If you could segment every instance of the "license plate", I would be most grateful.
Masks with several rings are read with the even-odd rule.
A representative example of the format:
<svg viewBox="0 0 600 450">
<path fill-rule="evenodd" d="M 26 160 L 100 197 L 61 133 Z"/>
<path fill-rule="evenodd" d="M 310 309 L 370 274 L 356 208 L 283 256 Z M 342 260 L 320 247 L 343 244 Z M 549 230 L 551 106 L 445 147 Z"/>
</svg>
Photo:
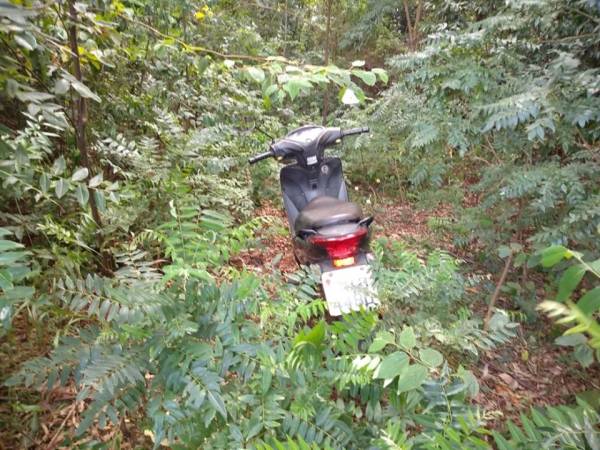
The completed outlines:
<svg viewBox="0 0 600 450">
<path fill-rule="evenodd" d="M 369 265 L 360 265 L 322 273 L 322 283 L 330 315 L 337 316 L 354 311 L 358 311 L 362 307 L 366 309 L 375 307 L 379 305 L 379 301 L 375 290 L 372 276 Z"/>
</svg>

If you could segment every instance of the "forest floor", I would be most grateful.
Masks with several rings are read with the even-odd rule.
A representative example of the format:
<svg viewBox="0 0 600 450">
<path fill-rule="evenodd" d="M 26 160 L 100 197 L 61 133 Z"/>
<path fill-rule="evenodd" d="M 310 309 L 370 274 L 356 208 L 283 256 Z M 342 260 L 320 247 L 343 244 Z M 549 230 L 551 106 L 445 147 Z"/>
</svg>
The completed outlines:
<svg viewBox="0 0 600 450">
<path fill-rule="evenodd" d="M 474 372 L 480 384 L 480 392 L 474 400 L 485 411 L 486 417 L 496 427 L 508 419 L 521 423 L 518 416 L 532 407 L 575 403 L 575 395 L 583 395 L 592 390 L 600 390 L 600 366 L 596 364 L 585 370 L 572 360 L 572 349 L 556 346 L 547 331 L 555 325 L 540 316 L 537 324 L 521 326 L 517 337 L 508 344 L 484 353 L 474 367 L 467 367 Z M 373 230 L 374 235 L 400 241 L 409 248 L 420 254 L 435 249 L 441 249 L 472 265 L 468 249 L 458 249 L 453 245 L 451 236 L 432 230 L 431 223 L 435 223 L 436 219 L 449 219 L 452 215 L 452 208 L 448 206 L 437 207 L 434 211 L 416 208 L 412 203 L 384 203 L 369 209 L 369 213 L 376 215 Z M 275 266 L 283 273 L 294 272 L 298 267 L 293 257 L 293 248 L 287 229 L 287 220 L 282 209 L 267 203 L 256 211 L 255 216 L 264 218 L 272 226 L 264 228 L 259 235 L 260 245 L 239 255 L 235 260 L 236 267 L 260 272 L 274 261 L 279 261 Z M 519 309 L 509 298 L 501 296 L 497 305 L 507 310 Z M 482 300 L 473 306 L 482 318 L 488 305 Z M 495 283 L 500 274 L 481 273 Z M 587 398 L 588 401 L 599 402 L 599 399 Z M 482 269 L 469 267 L 470 271 Z"/>
<path fill-rule="evenodd" d="M 547 331 L 550 324 L 541 319 L 536 326 L 521 326 L 518 337 L 508 344 L 487 352 L 471 368 L 480 383 L 480 392 L 474 401 L 485 411 L 485 416 L 493 426 L 498 426 L 508 418 L 519 422 L 519 414 L 534 406 L 573 403 L 576 395 L 594 389 L 600 389 L 600 368 L 583 369 L 572 361 L 569 350 L 555 346 Z M 55 449 L 79 422 L 84 403 L 76 401 L 76 388 L 67 386 L 47 392 L 20 390 L 18 399 L 9 396 L 9 390 L 0 386 L 0 450 L 22 448 L 23 436 L 33 430 L 36 434 L 29 439 L 32 448 Z M 388 203 L 370 208 L 376 219 L 373 231 L 375 235 L 401 241 L 404 245 L 420 254 L 433 249 L 441 249 L 464 261 L 468 254 L 454 247 L 450 237 L 432 229 L 431 223 L 440 218 L 450 218 L 452 213 L 451 207 L 441 207 L 433 211 L 421 210 L 408 203 Z M 271 204 L 267 204 L 256 210 L 255 215 L 263 218 L 268 225 L 259 231 L 257 245 L 231 259 L 230 264 L 235 267 L 259 273 L 270 271 L 273 266 L 284 274 L 296 271 L 298 267 L 294 259 L 284 214 L 281 209 Z M 46 354 L 51 349 L 54 334 L 60 325 L 32 328 L 21 315 L 16 321 L 10 340 L 0 340 L 0 370 L 3 379 L 25 361 L 32 357 Z M 132 423 L 123 423 L 120 428 L 91 430 L 90 436 L 102 441 L 118 433 L 124 438 L 120 448 L 151 445 L 151 441 Z M 499 305 L 507 309 L 516 309 L 509 298 L 500 298 Z M 481 314 L 485 313 L 486 303 L 482 301 L 474 308 Z M 484 274 L 495 282 L 499 274 Z"/>
</svg>

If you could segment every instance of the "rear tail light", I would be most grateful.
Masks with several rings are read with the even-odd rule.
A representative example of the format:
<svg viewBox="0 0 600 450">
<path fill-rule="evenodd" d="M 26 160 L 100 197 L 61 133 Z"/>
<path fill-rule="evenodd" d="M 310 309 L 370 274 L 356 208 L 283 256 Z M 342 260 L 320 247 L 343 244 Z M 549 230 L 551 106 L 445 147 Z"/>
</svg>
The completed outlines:
<svg viewBox="0 0 600 450">
<path fill-rule="evenodd" d="M 316 234 L 309 239 L 311 243 L 325 249 L 332 260 L 334 267 L 344 267 L 354 264 L 355 260 L 354 257 L 357 253 L 361 242 L 367 233 L 367 227 L 360 227 L 353 233 L 341 236 L 326 237 Z"/>
</svg>

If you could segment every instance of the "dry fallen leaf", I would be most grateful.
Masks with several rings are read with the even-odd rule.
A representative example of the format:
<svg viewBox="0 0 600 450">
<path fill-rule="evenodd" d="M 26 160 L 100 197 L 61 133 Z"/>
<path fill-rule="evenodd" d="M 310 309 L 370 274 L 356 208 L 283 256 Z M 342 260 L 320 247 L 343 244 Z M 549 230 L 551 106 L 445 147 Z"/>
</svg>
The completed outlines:
<svg viewBox="0 0 600 450">
<path fill-rule="evenodd" d="M 504 373 L 502 373 L 498 375 L 498 376 L 502 381 L 512 389 L 515 390 L 519 389 L 519 385 L 517 381 L 512 377 L 508 374 Z"/>
</svg>

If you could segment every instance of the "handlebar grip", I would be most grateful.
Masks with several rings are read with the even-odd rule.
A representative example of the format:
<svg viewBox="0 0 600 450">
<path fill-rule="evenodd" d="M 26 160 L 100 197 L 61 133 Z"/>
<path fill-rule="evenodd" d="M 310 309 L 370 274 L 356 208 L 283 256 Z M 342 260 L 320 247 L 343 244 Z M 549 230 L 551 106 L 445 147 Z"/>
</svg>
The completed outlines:
<svg viewBox="0 0 600 450">
<path fill-rule="evenodd" d="M 260 161 L 268 158 L 273 156 L 274 154 L 272 150 L 269 150 L 269 151 L 253 156 L 248 159 L 249 164 L 254 164 Z"/>
<path fill-rule="evenodd" d="M 353 128 L 342 132 L 342 136 L 345 137 L 347 136 L 360 134 L 370 132 L 369 127 L 359 127 L 357 128 Z"/>
</svg>

